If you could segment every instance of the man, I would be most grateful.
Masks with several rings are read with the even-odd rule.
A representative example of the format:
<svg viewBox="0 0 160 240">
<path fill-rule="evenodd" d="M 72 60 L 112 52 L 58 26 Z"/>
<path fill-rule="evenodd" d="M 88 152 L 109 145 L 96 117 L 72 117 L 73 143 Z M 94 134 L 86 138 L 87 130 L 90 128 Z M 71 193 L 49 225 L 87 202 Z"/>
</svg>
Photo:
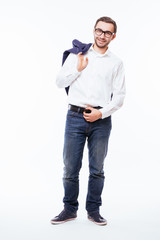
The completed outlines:
<svg viewBox="0 0 160 240">
<path fill-rule="evenodd" d="M 69 86 L 68 100 L 69 106 L 66 121 L 63 156 L 64 160 L 64 175 L 63 179 L 64 189 L 64 196 L 63 200 L 64 204 L 64 210 L 57 216 L 51 220 L 52 224 L 64 223 L 65 222 L 77 218 L 79 186 L 79 173 L 82 163 L 83 151 L 86 139 L 88 140 L 89 162 L 89 168 L 90 174 L 88 184 L 88 190 L 86 202 L 86 209 L 88 213 L 88 219 L 99 225 L 106 225 L 107 221 L 100 215 L 99 208 L 102 205 L 101 196 L 104 184 L 104 173 L 103 168 L 104 164 L 104 160 L 107 154 L 108 142 L 112 125 L 111 122 L 111 115 L 122 106 L 125 95 L 125 89 L 124 70 L 122 61 L 110 51 L 108 49 L 109 43 L 116 37 L 117 25 L 110 17 L 101 17 L 96 22 L 93 32 L 94 38 L 94 42 L 85 55 L 85 56 L 80 53 L 76 54 L 70 53 L 59 73 L 56 80 L 58 87 L 65 88 Z"/>
</svg>

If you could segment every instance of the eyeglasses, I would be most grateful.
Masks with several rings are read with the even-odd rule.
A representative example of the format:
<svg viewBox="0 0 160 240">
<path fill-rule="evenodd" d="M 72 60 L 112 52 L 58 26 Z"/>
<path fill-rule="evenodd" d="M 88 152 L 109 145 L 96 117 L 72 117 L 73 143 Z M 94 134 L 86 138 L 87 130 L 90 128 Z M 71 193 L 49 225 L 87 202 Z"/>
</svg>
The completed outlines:
<svg viewBox="0 0 160 240">
<path fill-rule="evenodd" d="M 104 32 L 104 36 L 107 38 L 111 37 L 111 36 L 115 34 L 109 31 L 103 31 L 102 29 L 98 28 L 97 29 L 96 27 L 95 32 L 98 36 L 101 36 Z"/>
</svg>

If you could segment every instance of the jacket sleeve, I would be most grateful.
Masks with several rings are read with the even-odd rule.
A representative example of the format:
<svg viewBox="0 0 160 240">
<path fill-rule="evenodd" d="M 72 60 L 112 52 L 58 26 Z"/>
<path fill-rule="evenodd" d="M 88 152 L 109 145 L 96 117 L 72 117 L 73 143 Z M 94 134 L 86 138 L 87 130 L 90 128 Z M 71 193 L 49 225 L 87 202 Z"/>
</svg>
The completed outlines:
<svg viewBox="0 0 160 240">
<path fill-rule="evenodd" d="M 105 106 L 101 109 L 100 110 L 102 114 L 102 119 L 107 117 L 109 116 L 120 108 L 123 104 L 126 92 L 125 82 L 125 78 L 124 71 L 123 63 L 121 61 L 121 63 L 115 72 L 113 78 L 112 90 L 113 96 L 111 101 Z"/>
<path fill-rule="evenodd" d="M 70 53 L 60 70 L 56 78 L 56 83 L 59 88 L 64 88 L 70 86 L 72 82 L 76 80 L 81 73 L 82 72 L 78 72 L 77 67 L 77 55 L 75 54 Z"/>
</svg>

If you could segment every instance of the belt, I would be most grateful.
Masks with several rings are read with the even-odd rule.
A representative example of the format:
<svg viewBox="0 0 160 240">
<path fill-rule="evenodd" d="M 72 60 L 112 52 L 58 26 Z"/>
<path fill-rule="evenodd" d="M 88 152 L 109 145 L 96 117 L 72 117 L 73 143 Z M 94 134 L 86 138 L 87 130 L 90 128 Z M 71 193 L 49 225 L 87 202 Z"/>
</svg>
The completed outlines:
<svg viewBox="0 0 160 240">
<path fill-rule="evenodd" d="M 86 108 L 81 107 L 69 104 L 68 109 L 75 112 L 82 113 L 83 113 Z M 96 109 L 100 109 L 103 107 L 98 106 L 96 107 L 92 107 Z"/>
</svg>

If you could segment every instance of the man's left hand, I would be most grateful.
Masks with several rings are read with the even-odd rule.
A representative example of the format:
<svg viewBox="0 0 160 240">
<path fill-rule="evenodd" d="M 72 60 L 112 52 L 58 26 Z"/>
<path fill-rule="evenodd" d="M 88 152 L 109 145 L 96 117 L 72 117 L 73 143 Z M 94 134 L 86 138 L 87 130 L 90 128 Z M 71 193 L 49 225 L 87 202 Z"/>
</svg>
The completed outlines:
<svg viewBox="0 0 160 240">
<path fill-rule="evenodd" d="M 87 107 L 86 110 L 91 110 L 91 113 L 85 113 L 84 111 L 83 116 L 84 117 L 86 121 L 91 122 L 93 122 L 101 118 L 102 117 L 102 113 L 97 109 L 91 107 Z"/>
</svg>

